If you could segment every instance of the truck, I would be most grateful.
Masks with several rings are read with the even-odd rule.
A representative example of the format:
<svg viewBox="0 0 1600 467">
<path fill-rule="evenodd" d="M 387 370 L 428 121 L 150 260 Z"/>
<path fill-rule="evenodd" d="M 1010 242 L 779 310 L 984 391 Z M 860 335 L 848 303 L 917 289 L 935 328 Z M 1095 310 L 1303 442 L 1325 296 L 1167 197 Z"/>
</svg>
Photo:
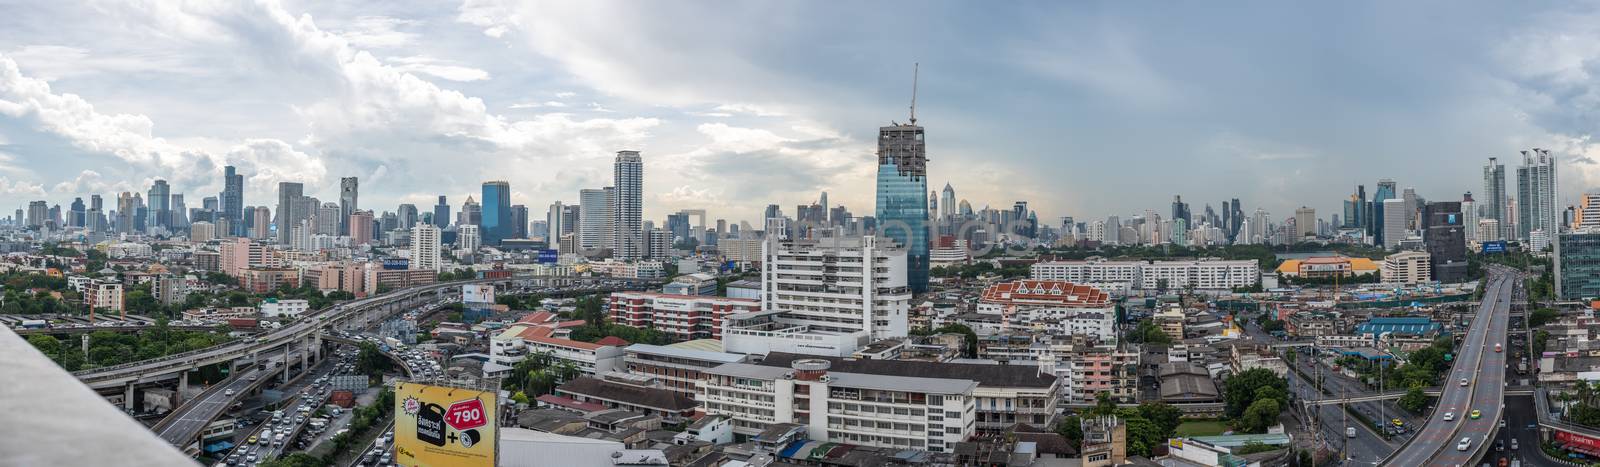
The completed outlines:
<svg viewBox="0 0 1600 467">
<path fill-rule="evenodd" d="M 1347 427 L 1345 431 L 1347 438 L 1357 438 L 1357 430 L 1353 427 Z"/>
<path fill-rule="evenodd" d="M 44 320 L 35 319 L 31 320 L 23 320 L 20 324 L 21 329 L 45 329 L 50 327 L 48 322 Z"/>
</svg>

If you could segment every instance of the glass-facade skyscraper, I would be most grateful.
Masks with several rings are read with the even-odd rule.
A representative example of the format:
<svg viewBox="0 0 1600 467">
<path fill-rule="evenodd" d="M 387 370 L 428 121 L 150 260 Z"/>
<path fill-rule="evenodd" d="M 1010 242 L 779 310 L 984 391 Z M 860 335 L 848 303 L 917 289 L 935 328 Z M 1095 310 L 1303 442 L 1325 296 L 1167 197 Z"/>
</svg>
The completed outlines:
<svg viewBox="0 0 1600 467">
<path fill-rule="evenodd" d="M 510 191 L 508 182 L 502 181 L 490 181 L 482 184 L 481 216 L 480 233 L 483 245 L 498 246 L 502 240 L 513 236 L 509 195 Z"/>
<path fill-rule="evenodd" d="M 1372 200 L 1371 233 L 1375 245 L 1385 245 L 1385 216 L 1383 202 L 1396 197 L 1396 183 L 1389 179 L 1381 179 L 1378 183 Z"/>
<path fill-rule="evenodd" d="M 908 276 L 907 283 L 913 292 L 921 293 L 927 290 L 929 270 L 928 193 L 926 170 L 926 153 L 923 127 L 916 125 L 909 123 L 880 127 L 878 153 L 879 169 L 876 190 L 876 219 L 880 235 L 893 240 L 907 251 Z"/>
<path fill-rule="evenodd" d="M 234 166 L 225 166 L 224 171 L 224 189 L 220 195 L 220 201 L 223 217 L 227 219 L 228 235 L 238 237 L 246 236 L 245 226 L 246 226 L 243 200 L 244 180 L 242 175 L 238 174 Z"/>
</svg>

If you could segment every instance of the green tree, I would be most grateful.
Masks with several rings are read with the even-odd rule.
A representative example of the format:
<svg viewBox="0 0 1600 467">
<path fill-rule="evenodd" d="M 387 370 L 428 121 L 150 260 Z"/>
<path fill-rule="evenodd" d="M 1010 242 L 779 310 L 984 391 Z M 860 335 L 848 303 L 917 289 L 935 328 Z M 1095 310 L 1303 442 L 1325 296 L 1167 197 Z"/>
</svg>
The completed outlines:
<svg viewBox="0 0 1600 467">
<path fill-rule="evenodd" d="M 1268 398 L 1255 399 L 1235 423 L 1235 428 L 1246 433 L 1263 433 L 1276 422 L 1281 409 L 1278 400 Z"/>
<path fill-rule="evenodd" d="M 1228 418 L 1236 419 L 1242 416 L 1246 410 L 1259 395 L 1272 396 L 1284 395 L 1288 394 L 1288 388 L 1286 380 L 1267 369 L 1257 368 L 1238 373 L 1227 378 L 1224 382 L 1224 392 L 1225 412 Z"/>
<path fill-rule="evenodd" d="M 1538 327 L 1556 320 L 1560 316 L 1556 310 L 1549 308 L 1539 308 L 1530 313 L 1528 320 L 1529 327 Z"/>
<path fill-rule="evenodd" d="M 1426 409 L 1428 398 L 1420 386 L 1413 386 L 1396 402 L 1401 408 L 1415 414 L 1422 414 Z"/>
<path fill-rule="evenodd" d="M 32 335 L 27 340 L 30 344 L 45 355 L 55 359 L 61 352 L 61 342 L 56 338 L 49 335 Z"/>
<path fill-rule="evenodd" d="M 393 361 L 383 354 L 375 344 L 370 342 L 362 342 L 358 347 L 359 351 L 357 356 L 356 367 L 358 372 L 366 375 L 370 378 L 381 378 L 384 372 L 392 370 Z"/>
<path fill-rule="evenodd" d="M 1156 425 L 1163 437 L 1175 437 L 1177 427 L 1181 424 L 1182 411 L 1176 407 L 1163 402 L 1148 402 L 1138 405 L 1139 414 Z"/>
<path fill-rule="evenodd" d="M 1081 444 L 1083 435 L 1080 416 L 1073 414 L 1062 417 L 1055 428 L 1055 432 L 1066 438 L 1071 446 L 1081 449 Z"/>
<path fill-rule="evenodd" d="M 268 461 L 261 464 L 262 467 L 321 467 L 331 464 L 327 460 L 304 452 L 296 452 L 288 455 L 284 457 Z"/>
</svg>

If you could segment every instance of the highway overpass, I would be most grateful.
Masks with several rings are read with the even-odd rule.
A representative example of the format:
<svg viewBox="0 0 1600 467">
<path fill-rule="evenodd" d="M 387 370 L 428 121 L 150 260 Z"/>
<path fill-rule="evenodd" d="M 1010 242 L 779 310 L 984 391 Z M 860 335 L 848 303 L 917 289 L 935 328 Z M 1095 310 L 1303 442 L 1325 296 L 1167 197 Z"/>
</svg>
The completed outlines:
<svg viewBox="0 0 1600 467">
<path fill-rule="evenodd" d="M 369 328 L 424 301 L 431 300 L 467 284 L 495 284 L 510 289 L 510 284 L 525 284 L 540 287 L 588 286 L 600 282 L 621 282 L 630 286 L 659 283 L 659 280 L 621 279 L 602 277 L 513 276 L 509 278 L 483 279 L 432 284 L 405 289 L 378 296 L 344 302 L 307 315 L 278 329 L 266 332 L 255 339 L 240 341 L 162 358 L 76 372 L 74 376 L 91 388 L 125 392 L 126 404 L 132 404 L 135 387 L 177 378 L 180 389 L 187 385 L 186 376 L 189 370 L 212 364 L 229 363 L 241 379 L 231 379 L 213 386 L 199 396 L 179 404 L 156 428 L 161 437 L 181 447 L 193 441 L 210 421 L 271 376 L 279 375 L 286 383 L 291 376 L 290 369 L 297 367 L 303 372 L 321 357 L 325 330 L 355 331 Z M 279 364 L 259 374 L 254 365 L 260 361 L 273 361 Z M 257 381 L 247 381 L 250 374 L 258 374 Z M 226 394 L 227 388 L 236 389 L 232 396 Z M 610 289 L 582 289 L 603 292 Z"/>
<path fill-rule="evenodd" d="M 1502 416 L 1502 403 L 1505 391 L 1505 352 L 1495 350 L 1497 345 L 1505 342 L 1513 302 L 1522 296 L 1521 276 L 1517 272 L 1500 267 L 1487 268 L 1488 277 L 1483 299 L 1462 343 L 1450 373 L 1444 376 L 1446 382 L 1467 378 L 1470 385 L 1445 384 L 1434 411 L 1429 416 L 1425 425 L 1407 444 L 1384 461 L 1384 465 L 1411 467 L 1426 465 L 1470 465 L 1487 449 Z M 1470 440 L 1467 449 L 1460 450 L 1457 445 L 1462 438 Z M 1481 418 L 1473 419 L 1469 415 L 1472 410 L 1481 411 Z M 1442 413 L 1454 413 L 1452 420 L 1444 421 Z"/>
</svg>

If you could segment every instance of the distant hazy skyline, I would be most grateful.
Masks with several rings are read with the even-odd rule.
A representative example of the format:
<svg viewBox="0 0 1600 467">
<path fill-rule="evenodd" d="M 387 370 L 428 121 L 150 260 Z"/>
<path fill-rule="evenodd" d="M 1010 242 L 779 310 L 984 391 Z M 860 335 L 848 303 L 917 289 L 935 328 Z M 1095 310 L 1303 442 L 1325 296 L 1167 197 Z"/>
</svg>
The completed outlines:
<svg viewBox="0 0 1600 467">
<path fill-rule="evenodd" d="M 1212 4 L 895 2 L 841 3 L 387 1 L 383 2 L 30 2 L 0 2 L 0 207 L 6 212 L 37 198 L 66 206 L 74 196 L 147 190 L 153 178 L 166 178 L 191 208 L 222 189 L 222 165 L 235 164 L 247 178 L 246 204 L 273 206 L 278 181 L 303 181 L 308 195 L 335 201 L 339 176 L 360 176 L 362 208 L 384 211 L 409 202 L 425 210 L 443 193 L 456 208 L 486 180 L 508 180 L 514 202 L 540 214 L 553 201 L 576 203 L 579 189 L 608 186 L 616 150 L 642 150 L 645 166 L 645 219 L 657 222 L 678 209 L 707 208 L 710 219 L 755 220 L 766 204 L 779 204 L 787 215 L 824 192 L 859 216 L 872 214 L 876 128 L 907 117 L 913 62 L 922 63 L 917 119 L 927 128 L 930 189 L 952 184 L 961 200 L 1002 209 L 1025 199 L 1047 226 L 1067 214 L 1082 220 L 1154 210 L 1164 216 L 1175 193 L 1197 210 L 1239 197 L 1246 212 L 1263 206 L 1279 221 L 1304 204 L 1326 219 L 1354 187 L 1388 177 L 1434 201 L 1481 191 L 1480 167 L 1495 155 L 1513 172 L 1522 149 L 1544 147 L 1559 155 L 1563 206 L 1600 179 L 1594 134 L 1600 102 L 1600 13 L 1595 3 L 1381 2 Z"/>
</svg>

